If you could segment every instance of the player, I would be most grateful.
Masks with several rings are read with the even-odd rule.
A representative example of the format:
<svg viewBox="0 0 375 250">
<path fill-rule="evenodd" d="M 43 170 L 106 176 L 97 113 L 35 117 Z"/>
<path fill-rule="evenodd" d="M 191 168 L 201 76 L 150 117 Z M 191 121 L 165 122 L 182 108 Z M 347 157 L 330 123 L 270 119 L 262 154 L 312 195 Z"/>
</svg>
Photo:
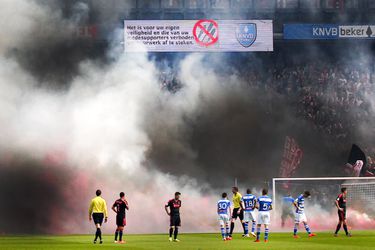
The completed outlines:
<svg viewBox="0 0 375 250">
<path fill-rule="evenodd" d="M 115 243 L 119 243 L 122 244 L 126 242 L 122 240 L 123 234 L 124 226 L 126 226 L 126 210 L 129 210 L 129 206 L 127 200 L 126 201 L 125 196 L 124 192 L 120 192 L 120 199 L 116 200 L 113 205 L 112 209 L 116 214 L 116 222 L 117 228 L 115 232 Z M 119 241 L 117 241 L 117 240 L 119 236 Z"/>
<path fill-rule="evenodd" d="M 231 225 L 229 237 L 231 240 L 234 227 L 235 223 L 234 223 L 237 218 L 238 216 L 240 220 L 243 227 L 244 232 L 243 237 L 245 236 L 245 225 L 243 221 L 243 211 L 240 204 L 241 202 L 242 196 L 239 192 L 238 187 L 232 187 L 233 199 L 232 197 L 233 205 L 233 209 L 231 221 Z"/>
<path fill-rule="evenodd" d="M 89 221 L 93 220 L 95 224 L 96 228 L 96 232 L 94 242 L 95 245 L 99 237 L 101 245 L 103 243 L 102 239 L 101 226 L 103 222 L 103 217 L 105 222 L 107 222 L 108 216 L 106 201 L 101 197 L 101 190 L 97 190 L 96 193 L 96 197 L 91 201 L 89 209 Z"/>
<path fill-rule="evenodd" d="M 284 197 L 282 199 L 282 208 L 281 221 L 281 225 L 282 229 L 285 225 L 285 222 L 288 217 L 289 217 L 292 219 L 294 219 L 294 213 L 293 209 L 294 205 L 294 200 L 290 193 Z"/>
<path fill-rule="evenodd" d="M 244 218 L 243 220 L 245 224 L 245 237 L 249 237 L 248 231 L 249 233 L 248 226 L 250 221 L 252 222 L 252 226 L 251 233 L 252 236 L 256 237 L 255 232 L 254 234 L 256 222 L 255 217 L 254 210 L 256 203 L 256 196 L 252 194 L 250 189 L 247 189 L 246 193 L 247 194 L 242 197 L 240 205 L 241 205 L 241 208 L 244 212 Z"/>
<path fill-rule="evenodd" d="M 257 222 L 257 229 L 256 238 L 255 242 L 260 242 L 260 237 L 261 225 L 263 224 L 265 228 L 265 232 L 264 241 L 268 243 L 269 232 L 270 216 L 270 212 L 268 211 L 272 210 L 272 199 L 266 194 L 268 194 L 268 190 L 263 188 L 262 192 L 262 196 L 258 197 L 256 207 L 259 210 Z"/>
<path fill-rule="evenodd" d="M 231 203 L 227 198 L 227 193 L 222 193 L 222 199 L 219 200 L 217 204 L 217 212 L 219 217 L 219 221 L 221 229 L 221 233 L 224 241 L 232 239 L 230 238 L 229 237 L 229 222 L 231 217 L 231 213 L 230 206 L 231 208 Z"/>
<path fill-rule="evenodd" d="M 175 198 L 168 201 L 169 202 L 165 205 L 165 209 L 166 213 L 170 216 L 170 222 L 169 237 L 169 241 L 172 241 L 172 235 L 174 235 L 174 237 L 173 241 L 178 242 L 181 240 L 177 239 L 179 227 L 181 226 L 180 212 L 181 202 L 180 197 L 181 193 L 180 192 L 176 192 L 175 194 Z M 169 210 L 168 212 L 168 208 L 169 206 Z"/>
<path fill-rule="evenodd" d="M 336 230 L 334 236 L 337 237 L 342 224 L 346 234 L 346 236 L 351 237 L 351 235 L 348 231 L 346 221 L 346 204 L 347 190 L 344 186 L 342 189 L 341 187 L 341 194 L 339 194 L 335 202 L 336 207 L 338 208 L 338 212 L 339 222 L 336 228 Z"/>
<path fill-rule="evenodd" d="M 293 235 L 294 238 L 299 238 L 299 236 L 297 234 L 298 227 L 301 221 L 304 224 L 306 232 L 307 232 L 309 237 L 312 237 L 317 235 L 313 233 L 312 233 L 307 223 L 307 219 L 304 210 L 304 203 L 305 199 L 310 197 L 310 192 L 308 191 L 304 191 L 304 193 L 299 196 L 294 202 L 294 206 L 296 207 L 295 218 L 294 234 Z"/>
</svg>

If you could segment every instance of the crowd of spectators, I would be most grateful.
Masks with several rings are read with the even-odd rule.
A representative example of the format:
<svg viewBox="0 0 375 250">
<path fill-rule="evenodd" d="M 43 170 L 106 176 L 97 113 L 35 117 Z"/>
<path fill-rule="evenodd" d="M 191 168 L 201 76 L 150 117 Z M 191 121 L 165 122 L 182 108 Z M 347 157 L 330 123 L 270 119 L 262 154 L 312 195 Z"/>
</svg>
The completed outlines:
<svg viewBox="0 0 375 250">
<path fill-rule="evenodd" d="M 239 73 L 249 87 L 258 91 L 262 91 L 265 99 L 269 100 L 277 96 L 285 100 L 296 117 L 306 121 L 317 132 L 336 142 L 336 145 L 341 143 L 346 145 L 360 139 L 359 136 L 363 137 L 363 133 L 357 133 L 362 129 L 367 129 L 369 134 L 375 134 L 375 127 L 371 125 L 374 116 L 372 115 L 374 111 L 371 106 L 373 97 L 375 102 L 375 67 L 371 68 L 368 64 L 366 66 L 358 64 L 349 65 L 344 62 L 338 61 L 334 63 L 330 62 L 313 62 L 299 63 L 292 66 L 283 65 L 270 67 L 266 70 L 257 68 L 245 67 Z M 172 72 L 163 75 L 161 87 L 175 93 L 182 86 Z M 375 155 L 375 148 L 370 144 L 362 145 L 366 151 L 373 152 L 369 155 Z M 271 107 L 271 112 L 277 112 L 277 107 Z M 264 102 L 266 106 L 268 102 Z"/>
<path fill-rule="evenodd" d="M 375 149 L 372 138 L 375 133 L 375 127 L 372 125 L 374 120 L 374 111 L 372 106 L 375 102 L 375 73 L 374 68 L 358 64 L 354 64 L 349 66 L 342 62 L 330 63 L 314 63 L 308 63 L 291 67 L 286 67 L 272 68 L 265 74 L 257 72 L 249 72 L 246 77 L 250 87 L 263 90 L 267 93 L 271 92 L 280 96 L 286 100 L 295 116 L 304 120 L 317 132 L 331 142 L 330 144 L 333 148 L 346 147 L 352 143 L 360 143 L 368 156 L 367 168 L 375 173 Z"/>
<path fill-rule="evenodd" d="M 292 68 L 285 68 L 279 71 L 275 69 L 272 75 L 272 81 L 269 87 L 281 94 L 290 97 L 289 102 L 295 106 L 297 116 L 302 117 L 311 122 L 315 129 L 339 139 L 343 139 L 350 138 L 357 127 L 365 122 L 369 116 L 370 108 L 370 104 L 368 98 L 375 93 L 375 89 L 372 83 L 374 78 L 370 69 L 326 64 L 316 64 L 299 66 Z"/>
<path fill-rule="evenodd" d="M 315 130 L 331 136 L 338 140 L 351 140 L 360 126 L 367 123 L 371 122 L 371 99 L 375 94 L 375 72 L 368 67 L 358 66 L 348 66 L 338 63 L 307 63 L 302 65 L 270 68 L 266 73 L 258 70 L 244 72 L 244 76 L 250 87 L 269 93 L 271 92 L 285 98 L 297 117 L 303 118 L 311 124 Z"/>
</svg>

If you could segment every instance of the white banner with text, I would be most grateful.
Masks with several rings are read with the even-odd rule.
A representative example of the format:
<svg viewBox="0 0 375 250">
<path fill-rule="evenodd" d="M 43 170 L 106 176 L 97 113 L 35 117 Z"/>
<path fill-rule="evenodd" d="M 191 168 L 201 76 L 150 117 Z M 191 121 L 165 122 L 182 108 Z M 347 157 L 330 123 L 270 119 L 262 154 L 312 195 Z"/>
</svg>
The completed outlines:
<svg viewBox="0 0 375 250">
<path fill-rule="evenodd" d="M 137 51 L 164 52 L 206 52 L 227 52 L 240 51 L 244 52 L 249 51 L 273 51 L 273 27 L 272 20 L 124 20 L 124 48 L 126 52 Z"/>
</svg>

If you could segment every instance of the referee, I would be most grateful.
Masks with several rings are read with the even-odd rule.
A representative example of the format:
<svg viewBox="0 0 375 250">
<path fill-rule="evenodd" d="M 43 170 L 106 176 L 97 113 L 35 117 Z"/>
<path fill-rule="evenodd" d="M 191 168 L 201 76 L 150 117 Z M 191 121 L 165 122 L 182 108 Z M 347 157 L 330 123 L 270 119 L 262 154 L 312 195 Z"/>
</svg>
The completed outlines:
<svg viewBox="0 0 375 250">
<path fill-rule="evenodd" d="M 89 221 L 93 220 L 96 227 L 96 232 L 94 242 L 95 245 L 98 238 L 99 236 L 100 242 L 101 245 L 103 243 L 102 239 L 101 226 L 103 222 L 103 218 L 106 223 L 108 217 L 106 201 L 101 197 L 101 190 L 97 190 L 96 193 L 96 197 L 92 199 L 90 204 L 89 211 Z"/>
<path fill-rule="evenodd" d="M 237 216 L 240 220 L 243 227 L 244 232 L 243 237 L 246 237 L 245 228 L 245 224 L 243 221 L 244 217 L 243 216 L 243 211 L 240 204 L 242 199 L 242 195 L 239 192 L 239 191 L 238 187 L 232 187 L 233 199 L 233 210 L 232 214 L 230 232 L 229 237 L 231 240 L 234 227 L 235 223 L 234 223 L 237 218 Z"/>
</svg>

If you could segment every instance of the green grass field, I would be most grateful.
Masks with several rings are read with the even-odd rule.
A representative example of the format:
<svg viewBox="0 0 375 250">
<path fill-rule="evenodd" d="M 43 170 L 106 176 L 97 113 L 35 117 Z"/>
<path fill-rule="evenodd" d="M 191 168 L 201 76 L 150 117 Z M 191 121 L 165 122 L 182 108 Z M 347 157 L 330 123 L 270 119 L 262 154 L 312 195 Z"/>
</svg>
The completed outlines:
<svg viewBox="0 0 375 250">
<path fill-rule="evenodd" d="M 160 249 L 164 250 L 173 249 L 197 249 L 213 249 L 217 250 L 224 249 L 289 249 L 301 249 L 305 250 L 312 249 L 326 249 L 330 250 L 339 249 L 375 249 L 375 231 L 354 231 L 351 238 L 346 237 L 342 234 L 336 238 L 332 236 L 332 233 L 324 232 L 318 233 L 318 237 L 308 238 L 306 234 L 301 234 L 301 239 L 296 239 L 292 238 L 290 233 L 271 233 L 269 243 L 262 242 L 258 243 L 253 242 L 253 238 L 243 238 L 239 235 L 234 235 L 234 240 L 227 242 L 221 241 L 219 234 L 181 234 L 180 238 L 181 242 L 169 242 L 167 235 L 125 235 L 127 243 L 122 245 L 114 244 L 112 235 L 108 235 L 104 236 L 104 243 L 101 245 L 92 243 L 92 236 L 82 235 L 74 236 L 0 236 L 0 250 L 16 249 L 19 250 L 25 249 L 32 250 L 37 249 L 46 250 L 54 249 L 63 250 L 80 249 L 84 250 L 97 249 Z"/>
</svg>

